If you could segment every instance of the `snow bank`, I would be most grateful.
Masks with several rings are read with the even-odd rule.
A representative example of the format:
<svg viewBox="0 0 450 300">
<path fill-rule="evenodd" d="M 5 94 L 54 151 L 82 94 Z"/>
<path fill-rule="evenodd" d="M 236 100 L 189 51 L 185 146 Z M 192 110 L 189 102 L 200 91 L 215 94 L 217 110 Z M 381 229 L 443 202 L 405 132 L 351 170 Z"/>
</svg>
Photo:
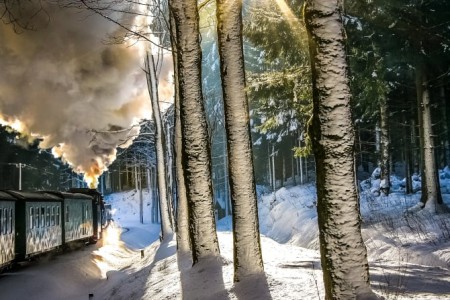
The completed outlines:
<svg viewBox="0 0 450 300">
<path fill-rule="evenodd" d="M 367 186 L 360 194 L 361 216 L 363 221 L 362 226 L 362 234 L 368 250 L 369 259 L 376 260 L 397 260 L 401 259 L 409 263 L 416 263 L 434 266 L 449 266 L 450 251 L 448 247 L 450 240 L 450 219 L 448 214 L 440 215 L 432 214 L 425 211 L 413 214 L 408 213 L 408 209 L 417 204 L 421 194 L 407 195 L 399 192 L 392 193 L 388 196 L 374 194 L 371 187 Z M 316 199 L 316 190 L 313 184 L 288 188 L 282 188 L 274 193 L 262 194 L 259 198 L 259 216 L 261 233 L 280 243 L 285 243 L 312 249 L 319 250 Z M 450 203 L 450 195 L 444 193 L 444 199 Z M 443 185 L 443 189 L 447 189 L 447 185 Z"/>
<path fill-rule="evenodd" d="M 259 213 L 260 229 L 261 233 L 280 243 L 290 243 L 295 245 L 314 249 L 318 249 L 318 244 L 317 240 L 318 234 L 316 203 L 316 190 L 313 184 L 293 187 L 288 189 L 282 188 L 273 193 L 261 195 L 258 202 L 259 208 Z"/>
</svg>

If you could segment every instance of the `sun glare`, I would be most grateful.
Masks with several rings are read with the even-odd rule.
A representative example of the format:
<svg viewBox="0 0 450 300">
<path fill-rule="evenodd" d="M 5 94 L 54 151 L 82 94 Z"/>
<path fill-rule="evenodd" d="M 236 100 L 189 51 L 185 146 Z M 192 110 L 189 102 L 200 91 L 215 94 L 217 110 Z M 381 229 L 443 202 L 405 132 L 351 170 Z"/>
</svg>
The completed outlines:
<svg viewBox="0 0 450 300">
<path fill-rule="evenodd" d="M 123 244 L 120 239 L 121 233 L 122 233 L 122 229 L 121 228 L 117 226 L 112 222 L 106 229 L 104 233 L 102 238 L 103 242 L 103 246 L 119 246 Z"/>
<path fill-rule="evenodd" d="M 303 27 L 300 22 L 291 9 L 287 4 L 285 0 L 275 0 L 275 2 L 279 8 L 281 13 L 282 13 L 291 28 L 291 30 L 301 32 L 299 31 L 303 31 Z"/>
</svg>

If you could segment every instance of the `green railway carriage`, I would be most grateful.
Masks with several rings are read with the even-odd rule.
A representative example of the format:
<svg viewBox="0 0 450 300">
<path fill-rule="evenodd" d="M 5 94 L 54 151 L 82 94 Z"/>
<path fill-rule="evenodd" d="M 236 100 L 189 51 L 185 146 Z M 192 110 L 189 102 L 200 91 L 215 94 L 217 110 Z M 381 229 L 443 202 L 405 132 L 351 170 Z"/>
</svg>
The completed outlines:
<svg viewBox="0 0 450 300">
<path fill-rule="evenodd" d="M 106 226 L 106 217 L 104 211 L 104 203 L 103 198 L 101 193 L 94 189 L 84 188 L 73 188 L 69 190 L 69 193 L 78 193 L 87 195 L 92 197 L 92 207 L 93 221 L 92 225 L 93 227 L 93 231 L 92 242 L 96 242 L 98 240 L 102 238 L 102 226 Z"/>
<path fill-rule="evenodd" d="M 95 243 L 101 236 L 104 205 L 101 194 L 95 190 L 81 189 L 79 191 L 69 192 L 48 191 L 28 192 L 8 190 L 0 190 L 0 271 L 10 266 L 15 262 L 28 259 L 74 243 Z"/>
<path fill-rule="evenodd" d="M 10 264 L 15 258 L 15 224 L 16 202 L 16 198 L 7 193 L 0 191 L 0 270 L 10 265 Z"/>
<path fill-rule="evenodd" d="M 64 243 L 67 243 L 77 241 L 84 241 L 89 242 L 92 238 L 94 234 L 93 225 L 93 204 L 92 197 L 78 193 L 62 193 L 64 200 Z"/>
<path fill-rule="evenodd" d="M 62 224 L 61 220 L 62 204 L 62 199 L 54 195 L 43 193 L 26 192 L 16 191 L 6 191 L 17 199 L 16 206 L 16 259 L 24 259 L 56 249 L 62 245 Z"/>
</svg>

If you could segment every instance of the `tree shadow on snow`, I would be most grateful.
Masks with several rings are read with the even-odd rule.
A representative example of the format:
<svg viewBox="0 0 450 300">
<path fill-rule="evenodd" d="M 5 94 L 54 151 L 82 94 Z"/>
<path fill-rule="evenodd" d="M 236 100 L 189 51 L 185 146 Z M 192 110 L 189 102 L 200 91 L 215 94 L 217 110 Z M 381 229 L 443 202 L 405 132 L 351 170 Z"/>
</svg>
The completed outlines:
<svg viewBox="0 0 450 300">
<path fill-rule="evenodd" d="M 157 250 L 153 257 L 151 263 L 137 272 L 130 275 L 125 274 L 124 270 L 118 271 L 111 271 L 107 272 L 107 280 L 105 284 L 110 286 L 110 288 L 104 288 L 104 290 L 108 290 L 107 295 L 100 295 L 100 298 L 95 295 L 95 299 L 142 299 L 146 299 L 147 289 L 147 282 L 154 268 L 158 265 L 160 271 L 165 267 L 165 263 L 161 264 L 160 262 L 172 256 L 175 260 L 176 246 L 172 241 L 174 236 L 167 236 L 165 240 L 159 245 Z M 141 251 L 141 259 L 151 259 L 147 257 L 144 250 Z"/>
<path fill-rule="evenodd" d="M 182 299 L 185 300 L 200 299 L 198 300 L 207 299 L 222 300 L 229 299 L 227 290 L 225 288 L 222 270 L 223 263 L 220 257 L 213 257 L 203 258 L 202 261 L 192 266 L 192 262 L 188 254 L 184 253 L 178 253 L 178 264 L 180 272 L 182 295 Z"/>
<path fill-rule="evenodd" d="M 248 277 L 237 283 L 233 286 L 232 291 L 236 295 L 237 299 L 242 300 L 271 300 L 272 298 L 270 292 L 268 283 L 265 274 L 258 274 L 260 275 L 255 275 Z"/>
<path fill-rule="evenodd" d="M 439 267 L 434 267 L 409 264 L 390 265 L 388 266 L 378 263 L 373 263 L 371 266 L 371 282 L 374 287 L 383 291 L 388 294 L 395 294 L 400 295 L 424 293 L 439 295 L 446 295 L 450 294 L 450 273 L 447 268 Z"/>
</svg>

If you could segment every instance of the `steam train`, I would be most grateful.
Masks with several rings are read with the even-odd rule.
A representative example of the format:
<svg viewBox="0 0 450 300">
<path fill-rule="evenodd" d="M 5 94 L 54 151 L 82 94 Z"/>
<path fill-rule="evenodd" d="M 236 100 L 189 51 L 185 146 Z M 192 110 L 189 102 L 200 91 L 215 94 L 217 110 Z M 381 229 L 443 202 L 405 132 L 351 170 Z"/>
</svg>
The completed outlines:
<svg viewBox="0 0 450 300">
<path fill-rule="evenodd" d="M 32 259 L 37 256 L 78 244 L 96 243 L 101 238 L 102 228 L 106 221 L 103 197 L 100 193 L 93 189 L 72 189 L 67 192 L 48 191 L 30 192 L 7 190 L 0 190 L 0 272 L 6 268 L 11 267 L 15 262 Z"/>
</svg>

